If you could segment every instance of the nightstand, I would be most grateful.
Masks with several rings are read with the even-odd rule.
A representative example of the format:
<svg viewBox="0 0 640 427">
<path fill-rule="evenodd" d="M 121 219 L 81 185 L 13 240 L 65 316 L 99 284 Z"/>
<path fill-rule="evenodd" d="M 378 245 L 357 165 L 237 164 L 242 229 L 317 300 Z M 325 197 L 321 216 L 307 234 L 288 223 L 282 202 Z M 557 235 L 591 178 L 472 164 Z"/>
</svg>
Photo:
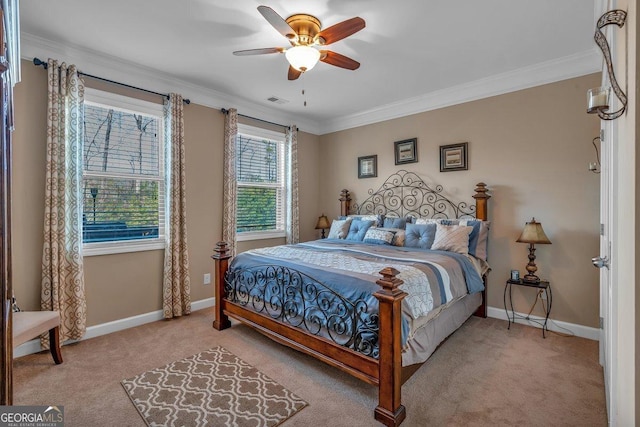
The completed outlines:
<svg viewBox="0 0 640 427">
<path fill-rule="evenodd" d="M 512 295 L 512 286 L 521 286 L 530 287 L 543 290 L 545 294 L 546 305 L 545 310 L 546 316 L 542 328 L 542 332 L 543 338 L 546 338 L 546 331 L 548 331 L 548 320 L 552 304 L 552 294 L 551 287 L 548 281 L 542 281 L 535 283 L 526 282 L 521 279 L 517 280 L 512 280 L 510 279 L 506 281 L 504 293 L 504 305 L 508 320 L 508 329 L 510 329 L 510 324 L 515 322 L 516 317 L 513 306 Z M 526 317 L 519 316 L 517 317 L 529 320 L 534 320 L 527 315 Z M 509 308 L 507 304 L 507 293 L 508 295 L 508 300 L 511 312 L 509 314 Z"/>
</svg>

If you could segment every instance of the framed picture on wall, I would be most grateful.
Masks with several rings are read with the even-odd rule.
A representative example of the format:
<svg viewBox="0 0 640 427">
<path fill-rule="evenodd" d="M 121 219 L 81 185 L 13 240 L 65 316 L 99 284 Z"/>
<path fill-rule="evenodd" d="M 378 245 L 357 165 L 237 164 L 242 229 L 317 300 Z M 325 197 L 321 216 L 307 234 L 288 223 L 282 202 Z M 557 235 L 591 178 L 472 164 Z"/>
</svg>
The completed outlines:
<svg viewBox="0 0 640 427">
<path fill-rule="evenodd" d="M 440 172 L 462 170 L 468 170 L 468 142 L 463 143 L 453 144 L 440 146 Z"/>
<path fill-rule="evenodd" d="M 416 162 L 418 161 L 417 154 L 417 138 L 410 139 L 399 141 L 394 142 L 395 160 L 395 164 L 397 165 Z"/>
<path fill-rule="evenodd" d="M 366 156 L 358 157 L 358 178 L 366 178 L 377 177 L 377 155 Z"/>
</svg>

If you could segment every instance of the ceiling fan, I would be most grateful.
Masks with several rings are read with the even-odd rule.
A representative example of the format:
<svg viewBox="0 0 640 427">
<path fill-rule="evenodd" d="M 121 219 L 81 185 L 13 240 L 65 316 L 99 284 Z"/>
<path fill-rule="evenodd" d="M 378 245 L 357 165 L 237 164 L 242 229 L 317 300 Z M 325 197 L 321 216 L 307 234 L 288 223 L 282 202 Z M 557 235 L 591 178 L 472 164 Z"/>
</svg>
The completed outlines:
<svg viewBox="0 0 640 427">
<path fill-rule="evenodd" d="M 259 6 L 258 10 L 262 15 L 274 28 L 288 39 L 292 47 L 287 48 L 281 47 L 243 50 L 232 52 L 237 56 L 284 53 L 290 64 L 288 74 L 288 80 L 295 80 L 303 73 L 313 68 L 319 61 L 342 68 L 353 70 L 359 68 L 360 63 L 350 58 L 332 51 L 323 49 L 318 49 L 314 46 L 325 46 L 343 39 L 365 28 L 365 22 L 361 17 L 356 17 L 343 21 L 328 28 L 321 30 L 321 23 L 316 17 L 306 14 L 298 14 L 292 15 L 285 19 L 268 6 Z"/>
</svg>

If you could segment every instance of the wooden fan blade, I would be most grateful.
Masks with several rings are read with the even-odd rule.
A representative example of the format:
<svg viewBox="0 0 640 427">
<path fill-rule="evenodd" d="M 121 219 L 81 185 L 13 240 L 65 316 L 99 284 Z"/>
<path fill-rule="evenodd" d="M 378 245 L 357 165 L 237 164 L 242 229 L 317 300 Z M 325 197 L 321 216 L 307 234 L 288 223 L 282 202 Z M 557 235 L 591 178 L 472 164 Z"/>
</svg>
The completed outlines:
<svg viewBox="0 0 640 427">
<path fill-rule="evenodd" d="M 319 43 L 326 45 L 336 42 L 353 34 L 365 28 L 365 21 L 359 17 L 355 17 L 334 25 L 321 31 L 318 35 L 318 38 L 324 39 L 324 43 Z"/>
<path fill-rule="evenodd" d="M 360 63 L 350 58 L 332 51 L 325 50 L 321 50 L 321 56 L 320 61 L 339 67 L 351 70 L 355 70 L 359 68 Z"/>
<path fill-rule="evenodd" d="M 237 56 L 258 55 L 263 54 L 282 53 L 285 49 L 283 48 L 276 47 L 272 48 L 268 48 L 252 49 L 246 50 L 234 51 L 233 54 Z"/>
<path fill-rule="evenodd" d="M 298 79 L 302 72 L 296 69 L 291 66 L 289 66 L 288 75 L 288 80 L 294 80 Z"/>
<path fill-rule="evenodd" d="M 297 35 L 296 33 L 286 21 L 284 18 L 283 18 L 271 8 L 267 6 L 258 6 L 258 10 L 262 15 L 276 30 L 289 39 L 294 39 Z"/>
</svg>

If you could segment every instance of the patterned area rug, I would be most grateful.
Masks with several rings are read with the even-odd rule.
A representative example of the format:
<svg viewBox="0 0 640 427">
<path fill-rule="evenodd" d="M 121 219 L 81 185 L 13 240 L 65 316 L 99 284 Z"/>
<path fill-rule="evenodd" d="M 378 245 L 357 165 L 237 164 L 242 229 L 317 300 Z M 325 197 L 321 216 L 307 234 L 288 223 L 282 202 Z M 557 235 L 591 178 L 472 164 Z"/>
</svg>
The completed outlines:
<svg viewBox="0 0 640 427">
<path fill-rule="evenodd" d="M 277 426 L 307 405 L 307 403 L 222 347 L 215 348 L 122 381 L 122 385 L 146 423 L 150 426 Z"/>
</svg>

